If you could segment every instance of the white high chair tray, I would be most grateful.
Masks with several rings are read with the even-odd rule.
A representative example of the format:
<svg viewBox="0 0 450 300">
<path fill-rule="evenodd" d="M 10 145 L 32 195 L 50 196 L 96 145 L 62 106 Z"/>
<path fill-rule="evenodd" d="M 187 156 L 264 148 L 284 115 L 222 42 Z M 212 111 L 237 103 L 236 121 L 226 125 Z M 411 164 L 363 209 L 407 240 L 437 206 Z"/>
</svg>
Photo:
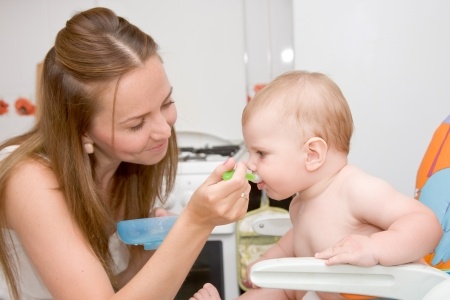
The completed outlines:
<svg viewBox="0 0 450 300">
<path fill-rule="evenodd" d="M 252 267 L 250 276 L 253 283 L 259 287 L 297 290 L 318 291 L 355 294 L 409 300 L 429 300 L 450 299 L 450 275 L 437 269 L 421 264 L 407 264 L 399 266 L 386 267 L 379 265 L 367 268 L 348 265 L 342 265 L 326 266 L 324 260 L 309 257 L 305 258 L 289 258 L 271 259 L 259 262 Z"/>
</svg>

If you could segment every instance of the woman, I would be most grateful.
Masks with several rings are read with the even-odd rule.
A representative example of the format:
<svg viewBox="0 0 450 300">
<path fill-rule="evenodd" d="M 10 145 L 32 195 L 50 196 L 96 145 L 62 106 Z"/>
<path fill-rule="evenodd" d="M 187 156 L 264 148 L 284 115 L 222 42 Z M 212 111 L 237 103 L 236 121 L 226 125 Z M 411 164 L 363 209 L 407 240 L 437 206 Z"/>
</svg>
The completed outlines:
<svg viewBox="0 0 450 300">
<path fill-rule="evenodd" d="M 113 250 L 116 221 L 148 217 L 158 197 L 163 199 L 173 187 L 178 155 L 174 126 L 177 117 L 171 87 L 153 39 L 122 18 L 105 8 L 94 8 L 75 15 L 58 34 L 54 45 L 45 57 L 37 122 L 30 132 L 6 141 L 0 148 L 0 205 L 2 233 L 0 240 L 0 259 L 4 275 L 4 288 L 15 299 L 173 299 L 214 227 L 239 220 L 246 213 L 250 188 L 245 176 L 246 166 L 231 159 L 218 167 L 195 193 L 161 246 L 154 254 L 130 247 L 129 251 Z M 221 173 L 236 167 L 236 174 L 231 181 L 221 181 Z M 156 215 L 166 214 L 160 211 Z"/>
</svg>

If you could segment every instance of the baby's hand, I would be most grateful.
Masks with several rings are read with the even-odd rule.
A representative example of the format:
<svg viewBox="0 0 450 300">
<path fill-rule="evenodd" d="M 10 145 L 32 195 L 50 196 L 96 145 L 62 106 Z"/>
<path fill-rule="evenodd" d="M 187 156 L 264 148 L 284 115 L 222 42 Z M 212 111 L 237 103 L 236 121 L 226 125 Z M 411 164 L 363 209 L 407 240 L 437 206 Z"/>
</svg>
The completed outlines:
<svg viewBox="0 0 450 300">
<path fill-rule="evenodd" d="M 351 235 L 342 239 L 331 248 L 329 248 L 321 252 L 315 254 L 315 257 L 321 259 L 326 259 L 326 265 L 347 264 L 366 267 L 377 265 L 378 260 L 375 254 L 375 248 L 372 241 L 368 236 L 358 235 Z"/>
<path fill-rule="evenodd" d="M 248 264 L 246 268 L 246 276 L 242 281 L 243 285 L 247 287 L 248 288 L 257 288 L 252 282 L 250 276 L 251 267 L 258 262 L 267 259 L 262 256 Z"/>
</svg>

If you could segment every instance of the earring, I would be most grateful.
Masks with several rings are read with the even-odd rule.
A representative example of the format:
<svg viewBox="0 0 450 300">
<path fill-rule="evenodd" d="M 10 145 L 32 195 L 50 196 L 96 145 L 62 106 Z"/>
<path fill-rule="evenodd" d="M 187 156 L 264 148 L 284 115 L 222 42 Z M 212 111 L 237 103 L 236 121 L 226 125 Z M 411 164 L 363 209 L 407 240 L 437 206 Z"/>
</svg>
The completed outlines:
<svg viewBox="0 0 450 300">
<path fill-rule="evenodd" d="M 84 149 L 87 154 L 91 154 L 94 153 L 94 147 L 92 143 L 88 142 L 86 143 L 84 143 Z"/>
</svg>

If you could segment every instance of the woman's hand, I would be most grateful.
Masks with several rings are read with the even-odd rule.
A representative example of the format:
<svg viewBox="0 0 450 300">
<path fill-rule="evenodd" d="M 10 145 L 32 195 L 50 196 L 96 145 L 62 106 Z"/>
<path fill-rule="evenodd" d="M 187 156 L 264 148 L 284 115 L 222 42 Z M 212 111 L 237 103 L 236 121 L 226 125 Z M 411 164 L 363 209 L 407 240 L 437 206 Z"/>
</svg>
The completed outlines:
<svg viewBox="0 0 450 300">
<path fill-rule="evenodd" d="M 217 167 L 214 171 L 194 193 L 187 205 L 184 212 L 189 215 L 192 222 L 213 226 L 228 224 L 240 219 L 246 214 L 248 207 L 249 195 L 251 187 L 245 176 L 247 169 L 246 165 L 242 162 L 235 163 L 235 159 L 231 158 Z M 232 170 L 235 167 L 235 172 L 232 178 L 226 181 L 222 180 L 222 174 L 226 171 Z"/>
</svg>

